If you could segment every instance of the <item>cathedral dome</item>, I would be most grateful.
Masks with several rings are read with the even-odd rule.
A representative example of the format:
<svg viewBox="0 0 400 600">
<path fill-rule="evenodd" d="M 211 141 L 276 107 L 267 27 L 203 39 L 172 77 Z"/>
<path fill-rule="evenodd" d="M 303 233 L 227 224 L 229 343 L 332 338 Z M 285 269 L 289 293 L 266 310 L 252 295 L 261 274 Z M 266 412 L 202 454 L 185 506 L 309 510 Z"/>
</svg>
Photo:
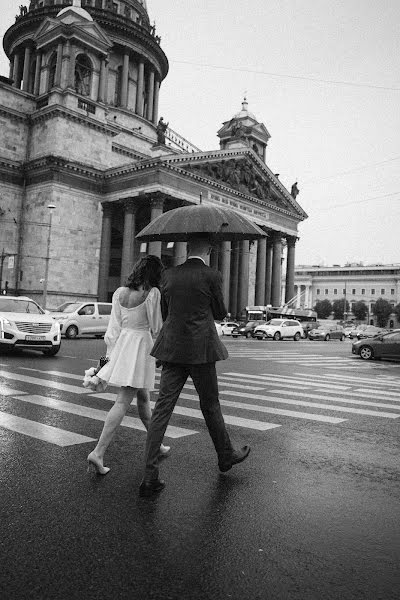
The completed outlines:
<svg viewBox="0 0 400 600">
<path fill-rule="evenodd" d="M 74 13 L 80 17 L 89 21 L 93 21 L 93 19 L 89 13 L 84 9 L 81 6 L 81 0 L 73 0 L 73 4 L 74 5 L 63 8 L 57 15 L 57 17 L 59 17 L 66 13 Z"/>
<path fill-rule="evenodd" d="M 254 120 L 255 121 L 257 121 L 255 115 L 248 110 L 248 103 L 246 97 L 245 97 L 242 103 L 242 110 L 236 114 L 234 115 L 233 119 L 239 119 L 248 117 Z"/>
</svg>

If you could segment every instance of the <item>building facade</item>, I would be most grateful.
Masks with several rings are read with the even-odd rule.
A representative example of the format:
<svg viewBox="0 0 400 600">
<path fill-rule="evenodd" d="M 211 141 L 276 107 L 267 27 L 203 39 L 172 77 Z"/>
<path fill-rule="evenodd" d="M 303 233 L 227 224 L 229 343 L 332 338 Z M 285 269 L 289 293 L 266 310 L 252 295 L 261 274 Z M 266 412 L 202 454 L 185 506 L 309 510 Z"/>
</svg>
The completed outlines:
<svg viewBox="0 0 400 600">
<path fill-rule="evenodd" d="M 297 202 L 297 185 L 289 192 L 265 163 L 269 134 L 265 126 L 257 121 L 244 99 L 242 110 L 224 123 L 218 133 L 221 148 L 204 152 L 170 128 L 159 114 L 160 89 L 170 67 L 154 28 L 150 23 L 145 0 L 32 0 L 28 8 L 20 7 L 20 13 L 6 33 L 2 44 L 10 62 L 9 76 L 0 78 L 0 251 L 3 247 L 0 286 L 12 293 L 25 294 L 42 301 L 44 278 L 50 307 L 67 300 L 108 299 L 125 278 L 141 252 L 159 255 L 167 266 L 185 261 L 186 243 L 137 243 L 136 234 L 158 215 L 176 207 L 201 202 L 226 206 L 243 214 L 265 230 L 267 237 L 259 242 L 221 243 L 212 253 L 210 264 L 222 272 L 225 298 L 230 314 L 237 315 L 247 304 L 281 304 L 282 256 L 284 247 L 286 300 L 294 296 L 295 243 L 298 237 L 298 223 L 308 217 Z"/>
<path fill-rule="evenodd" d="M 295 291 L 297 307 L 314 307 L 317 301 L 327 299 L 331 302 L 340 299 L 347 299 L 351 312 L 355 303 L 359 301 L 364 301 L 368 309 L 367 321 L 374 324 L 373 313 L 373 308 L 379 297 L 388 301 L 393 307 L 400 303 L 400 264 L 388 265 L 372 265 L 350 264 L 343 267 L 336 265 L 330 267 L 322 266 L 296 266 L 295 273 Z M 399 325 L 395 317 L 390 318 L 393 327 Z"/>
</svg>

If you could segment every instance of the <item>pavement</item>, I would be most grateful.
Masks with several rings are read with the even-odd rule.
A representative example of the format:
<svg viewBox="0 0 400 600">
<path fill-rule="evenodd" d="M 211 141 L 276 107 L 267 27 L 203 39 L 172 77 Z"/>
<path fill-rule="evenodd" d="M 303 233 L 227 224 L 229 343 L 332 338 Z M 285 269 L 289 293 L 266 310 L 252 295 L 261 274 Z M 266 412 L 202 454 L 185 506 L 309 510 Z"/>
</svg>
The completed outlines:
<svg viewBox="0 0 400 600">
<path fill-rule="evenodd" d="M 392 600 L 399 599 L 400 579 L 400 484 L 399 469 L 400 363 L 365 361 L 351 355 L 351 342 L 338 342 L 235 340 L 223 337 L 231 358 L 218 364 L 221 404 L 232 440 L 237 447 L 249 443 L 253 449 L 248 459 L 225 474 L 219 473 L 215 453 L 203 421 L 193 385 L 188 380 L 167 432 L 166 443 L 172 447 L 171 456 L 162 462 L 161 473 L 167 484 L 160 496 L 150 500 L 138 497 L 138 488 L 143 472 L 144 430 L 133 404 L 106 456 L 111 471 L 104 478 L 86 473 L 86 456 L 93 447 L 115 395 L 113 387 L 102 394 L 89 393 L 81 386 L 83 371 L 93 365 L 104 352 L 104 341 L 92 339 L 63 340 L 61 351 L 55 358 L 31 352 L 0 356 L 0 592 L 3 600 L 115 600 L 221 600 Z"/>
</svg>

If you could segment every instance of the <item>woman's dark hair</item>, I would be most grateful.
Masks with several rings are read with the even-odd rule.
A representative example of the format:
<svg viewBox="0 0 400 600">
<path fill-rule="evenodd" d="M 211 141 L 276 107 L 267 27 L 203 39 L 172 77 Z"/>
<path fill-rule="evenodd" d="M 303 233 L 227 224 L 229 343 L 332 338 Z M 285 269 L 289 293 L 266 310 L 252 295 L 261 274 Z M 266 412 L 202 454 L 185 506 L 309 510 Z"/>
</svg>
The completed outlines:
<svg viewBox="0 0 400 600">
<path fill-rule="evenodd" d="M 153 287 L 159 287 L 160 285 L 161 275 L 164 268 L 162 261 L 156 255 L 148 255 L 139 259 L 135 264 L 131 273 L 126 280 L 125 286 L 135 290 L 142 286 L 146 289 L 150 289 Z"/>
</svg>

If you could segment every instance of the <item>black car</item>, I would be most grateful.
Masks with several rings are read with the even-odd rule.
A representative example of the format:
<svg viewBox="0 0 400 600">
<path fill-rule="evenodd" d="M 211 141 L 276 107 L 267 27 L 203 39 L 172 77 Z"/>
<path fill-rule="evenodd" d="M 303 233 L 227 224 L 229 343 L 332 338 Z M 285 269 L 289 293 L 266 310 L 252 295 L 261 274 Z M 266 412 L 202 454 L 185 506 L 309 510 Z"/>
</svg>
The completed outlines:
<svg viewBox="0 0 400 600">
<path fill-rule="evenodd" d="M 378 335 L 373 338 L 363 339 L 353 342 L 352 347 L 352 353 L 358 355 L 365 360 L 379 359 L 383 358 L 400 360 L 400 328 L 386 333 Z"/>
<path fill-rule="evenodd" d="M 236 337 L 243 336 L 249 338 L 253 337 L 254 330 L 257 326 L 261 324 L 265 324 L 264 320 L 253 320 L 246 323 L 239 324 L 239 326 L 233 329 L 231 334 L 233 338 L 238 338 Z"/>
</svg>

